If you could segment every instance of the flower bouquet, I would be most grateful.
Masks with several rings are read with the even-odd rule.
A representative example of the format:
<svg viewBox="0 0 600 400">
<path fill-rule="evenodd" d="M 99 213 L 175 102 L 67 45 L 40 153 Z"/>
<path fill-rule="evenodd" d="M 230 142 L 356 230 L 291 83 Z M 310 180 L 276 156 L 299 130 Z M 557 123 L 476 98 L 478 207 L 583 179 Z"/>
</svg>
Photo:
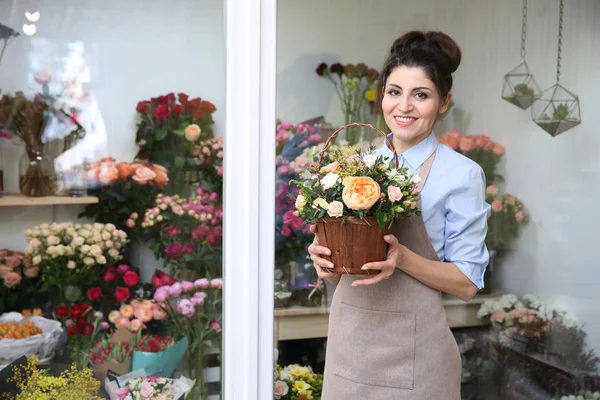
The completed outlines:
<svg viewBox="0 0 600 400">
<path fill-rule="evenodd" d="M 100 280 L 105 268 L 113 262 L 122 258 L 121 252 L 127 241 L 127 236 L 125 232 L 117 229 L 113 224 L 73 224 L 69 222 L 38 225 L 25 231 L 25 235 L 29 243 L 25 253 L 31 259 L 34 266 L 40 267 L 44 281 L 54 292 L 52 297 L 56 304 L 73 303 L 79 301 L 85 290 L 96 285 Z"/>
<path fill-rule="evenodd" d="M 19 310 L 25 307 L 35 306 L 44 303 L 43 295 L 40 291 L 42 279 L 39 273 L 39 267 L 31 265 L 31 259 L 21 252 L 4 249 L 0 251 L 0 315 L 5 312 Z"/>
<path fill-rule="evenodd" d="M 169 337 L 163 337 L 156 335 L 146 335 L 141 337 L 135 346 L 132 359 L 132 371 L 143 369 L 148 375 L 153 375 L 161 372 L 165 377 L 170 377 L 188 349 L 188 338 L 184 337 L 177 341 Z"/>
<path fill-rule="evenodd" d="M 160 165 L 142 162 L 122 162 L 116 163 L 113 158 L 108 157 L 89 165 L 86 172 L 87 187 L 91 187 L 90 194 L 98 197 L 99 202 L 95 204 L 90 204 L 77 216 L 91 218 L 100 223 L 112 223 L 119 229 L 124 231 L 130 236 L 143 239 L 142 230 L 135 226 L 135 222 L 144 211 L 153 205 L 153 199 L 163 190 L 169 179 L 167 169 Z"/>
<path fill-rule="evenodd" d="M 489 249 L 502 250 L 509 248 L 512 242 L 519 234 L 519 229 L 528 222 L 528 218 L 525 213 L 523 204 L 519 199 L 512 195 L 506 194 L 500 197 L 498 193 L 498 188 L 494 185 L 489 185 L 486 190 L 486 200 L 491 206 L 491 212 L 488 218 L 488 230 L 485 241 L 486 244 Z"/>
<path fill-rule="evenodd" d="M 134 335 L 123 329 L 120 329 L 110 335 L 104 336 L 90 348 L 88 355 L 94 375 L 99 381 L 104 382 L 109 369 L 120 375 L 128 373 L 131 369 L 133 349 L 132 341 Z"/>
<path fill-rule="evenodd" d="M 304 367 L 297 364 L 293 364 L 284 368 L 278 365 L 275 372 L 274 397 L 275 400 L 298 400 L 307 399 L 320 400 L 323 383 L 323 375 L 314 373 L 311 367 Z"/>
<path fill-rule="evenodd" d="M 407 167 L 398 168 L 397 156 L 394 162 L 386 162 L 382 156 L 369 151 L 360 155 L 350 155 L 350 151 L 337 151 L 332 155 L 333 163 L 323 167 L 319 163 L 305 172 L 302 180 L 293 181 L 300 189 L 300 193 L 296 198 L 297 215 L 302 216 L 306 223 L 317 223 L 317 233 L 320 244 L 331 249 L 333 255 L 324 257 L 333 262 L 334 267 L 327 270 L 333 273 L 363 275 L 369 273 L 360 268 L 366 263 L 384 260 L 387 246 L 383 238 L 390 230 L 391 226 L 397 219 L 421 212 L 416 207 L 419 195 L 416 185 L 420 178 L 415 176 L 409 176 Z M 383 132 L 368 124 L 350 124 L 365 126 L 375 130 L 387 139 L 389 145 L 393 150 L 393 145 Z M 321 159 L 330 142 L 345 126 L 333 133 L 325 145 L 321 154 Z"/>
<path fill-rule="evenodd" d="M 193 398 L 189 394 L 190 390 L 194 387 L 194 382 L 183 376 L 176 379 L 171 379 L 163 377 L 152 376 L 143 370 L 137 370 L 123 376 L 119 376 L 116 381 L 107 382 L 106 388 L 111 400 L 182 400 L 185 398 Z"/>
<path fill-rule="evenodd" d="M 199 142 L 194 146 L 193 153 L 198 159 L 198 175 L 197 180 L 202 188 L 215 192 L 221 196 L 223 183 L 223 137 L 205 139 Z"/>
</svg>

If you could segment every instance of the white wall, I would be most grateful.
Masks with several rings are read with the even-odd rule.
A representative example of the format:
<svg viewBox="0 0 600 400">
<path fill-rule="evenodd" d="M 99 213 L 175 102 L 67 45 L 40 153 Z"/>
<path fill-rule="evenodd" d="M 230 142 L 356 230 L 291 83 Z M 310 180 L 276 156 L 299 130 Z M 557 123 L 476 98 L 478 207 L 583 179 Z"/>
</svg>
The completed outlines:
<svg viewBox="0 0 600 400">
<path fill-rule="evenodd" d="M 515 249 L 499 270 L 502 288 L 519 294 L 534 293 L 549 302 L 573 312 L 586 326 L 591 344 L 600 352 L 600 312 L 595 305 L 600 299 L 597 288 L 600 277 L 600 265 L 597 254 L 597 225 L 600 221 L 600 209 L 596 206 L 600 200 L 600 136 L 593 119 L 600 106 L 600 78 L 598 74 L 600 62 L 600 2 L 593 0 L 565 0 L 561 83 L 580 97 L 583 124 L 553 139 L 532 122 L 530 114 L 501 100 L 502 77 L 520 62 L 521 20 L 522 1 L 429 0 L 425 2 L 381 0 L 308 0 L 304 1 L 280 0 L 278 35 L 278 114 L 282 119 L 296 121 L 323 114 L 334 123 L 343 123 L 342 114 L 330 83 L 316 75 L 314 70 L 320 62 L 364 63 L 379 68 L 393 40 L 409 29 L 439 29 L 451 35 L 463 49 L 463 61 L 455 76 L 455 112 L 443 123 L 446 129 L 457 128 L 471 134 L 487 134 L 508 147 L 503 169 L 507 183 L 505 189 L 523 200 L 531 216 L 531 222 L 518 241 Z M 558 10 L 558 1 L 530 0 L 528 10 L 527 60 L 542 90 L 555 83 Z"/>
<path fill-rule="evenodd" d="M 120 161 L 131 161 L 137 150 L 135 142 L 136 106 L 138 101 L 170 92 L 184 92 L 193 97 L 199 96 L 214 103 L 217 109 L 215 115 L 215 134 L 221 135 L 224 130 L 225 84 L 225 30 L 223 2 L 219 0 L 180 0 L 169 2 L 161 0 L 105 0 L 101 1 L 59 0 L 34 1 L 0 0 L 0 22 L 19 31 L 26 20 L 24 11 L 40 10 L 41 18 L 36 24 L 37 34 L 31 37 L 23 35 L 10 41 L 0 65 L 0 87 L 4 93 L 36 87 L 31 75 L 38 69 L 46 68 L 55 71 L 63 65 L 63 59 L 68 53 L 66 44 L 81 40 L 84 46 L 85 58 L 91 77 L 90 87 L 100 116 L 99 121 L 77 148 L 84 148 L 86 155 L 95 159 L 109 155 Z M 0 208 L 0 247 L 23 248 L 26 242 L 21 232 L 27 227 L 52 220 L 74 220 L 81 208 L 76 206 L 54 208 L 50 207 L 26 208 Z M 22 147 L 0 139 L 6 192 L 18 192 L 18 160 L 22 153 Z"/>
</svg>

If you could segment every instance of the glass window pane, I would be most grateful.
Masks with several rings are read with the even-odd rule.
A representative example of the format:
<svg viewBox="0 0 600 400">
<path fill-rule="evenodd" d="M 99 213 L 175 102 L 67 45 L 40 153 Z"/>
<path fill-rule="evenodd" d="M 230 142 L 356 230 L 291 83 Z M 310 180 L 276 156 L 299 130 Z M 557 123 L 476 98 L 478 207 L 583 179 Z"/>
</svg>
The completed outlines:
<svg viewBox="0 0 600 400">
<path fill-rule="evenodd" d="M 298 364 L 324 375 L 326 392 L 334 399 L 370 384 L 371 396 L 387 376 L 416 392 L 438 379 L 436 374 L 453 375 L 452 384 L 443 384 L 447 394 L 454 384 L 463 399 L 546 399 L 599 397 L 598 355 L 600 351 L 599 314 L 595 307 L 593 239 L 598 182 L 597 139 L 590 119 L 600 81 L 589 68 L 600 61 L 596 52 L 588 51 L 598 46 L 598 2 L 472 2 L 461 0 L 419 2 L 375 1 L 336 1 L 318 5 L 318 14 L 310 4 L 281 0 L 278 4 L 277 131 L 276 246 L 274 315 L 280 372 L 275 378 L 275 392 L 292 386 L 287 366 Z M 313 240 L 296 209 L 323 206 L 297 201 L 298 189 L 289 179 L 298 179 L 318 157 L 324 143 L 336 129 L 351 122 L 362 122 L 392 134 L 402 164 L 419 175 L 430 153 L 437 152 L 418 204 L 422 211 L 418 235 L 396 235 L 410 251 L 395 271 L 389 280 L 365 289 L 349 286 L 354 279 L 343 274 L 340 284 L 315 284 L 318 277 L 305 250 Z M 447 40 L 431 34 L 424 38 L 415 33 L 410 46 L 394 46 L 398 64 L 414 68 L 391 68 L 384 83 L 396 83 L 393 92 L 368 76 L 371 68 L 380 74 L 397 38 L 412 30 L 443 32 L 459 45 L 462 57 L 455 72 Z M 391 156 L 374 130 L 356 127 L 342 131 L 331 146 L 369 142 Z M 417 315 L 412 338 L 398 315 L 383 317 L 381 311 Z M 445 350 L 432 355 L 428 371 L 418 369 L 430 361 L 418 358 L 443 342 Z M 361 236 L 339 251 L 346 252 L 368 240 Z M 403 397 L 406 388 L 394 388 L 386 398 Z M 420 288 L 418 294 L 397 283 L 401 280 Z M 403 380 L 402 370 L 414 371 L 414 379 Z M 412 88 L 429 85 L 431 94 Z M 425 291 L 431 294 L 426 301 L 417 300 Z M 314 182 L 303 192 L 313 196 Z M 388 353 L 396 357 L 388 364 L 383 361 Z M 311 20 L 310 30 L 297 22 Z M 444 97 L 444 87 L 450 88 L 451 98 Z M 412 253 L 441 262 L 425 261 Z M 405 140 L 415 134 L 420 140 Z"/>
<path fill-rule="evenodd" d="M 171 4 L 152 0 L 133 2 L 59 2 L 3 2 L 0 7 L 0 246 L 0 337 L 20 339 L 10 349 L 0 343 L 1 367 L 23 356 L 36 355 L 41 365 L 56 375 L 74 363 L 78 369 L 90 368 L 100 385 L 100 397 L 117 388 L 105 387 L 104 377 L 109 369 L 118 376 L 143 369 L 147 377 L 190 378 L 177 383 L 182 387 L 194 382 L 189 399 L 221 398 L 222 304 L 222 189 L 225 119 L 225 17 L 223 1 L 179 1 Z M 36 333 L 40 327 L 50 344 L 26 346 L 23 338 Z M 34 310 L 41 315 L 31 320 L 19 321 Z M 149 383 L 144 383 L 141 390 L 150 391 Z M 80 395 L 92 399 L 91 391 Z"/>
</svg>

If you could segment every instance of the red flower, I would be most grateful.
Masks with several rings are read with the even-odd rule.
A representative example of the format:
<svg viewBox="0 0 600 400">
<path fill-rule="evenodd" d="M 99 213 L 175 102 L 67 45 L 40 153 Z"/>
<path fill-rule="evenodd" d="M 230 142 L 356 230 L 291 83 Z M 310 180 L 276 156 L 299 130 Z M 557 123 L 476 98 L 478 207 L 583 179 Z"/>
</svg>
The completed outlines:
<svg viewBox="0 0 600 400">
<path fill-rule="evenodd" d="M 151 103 L 152 107 L 156 107 L 159 105 L 159 101 L 158 98 L 151 98 Z"/>
<path fill-rule="evenodd" d="M 178 95 L 178 99 L 180 103 L 185 105 L 187 103 L 189 96 L 187 94 L 183 93 L 179 93 Z"/>
<path fill-rule="evenodd" d="M 88 323 L 88 319 L 84 317 L 81 317 L 77 318 L 77 323 L 76 321 L 77 326 L 82 326 L 87 324 Z"/>
<path fill-rule="evenodd" d="M 74 325 L 69 328 L 68 327 L 67 334 L 69 336 L 73 336 L 77 334 L 78 328 L 76 325 Z"/>
<path fill-rule="evenodd" d="M 324 76 L 327 70 L 327 64 L 325 63 L 320 63 L 316 70 L 317 75 L 322 76 Z"/>
<path fill-rule="evenodd" d="M 170 113 L 168 105 L 164 104 L 163 104 L 156 108 L 154 112 L 154 116 L 159 119 L 165 119 L 169 117 Z"/>
<path fill-rule="evenodd" d="M 106 282 L 111 282 L 116 280 L 117 278 L 117 273 L 113 270 L 110 269 L 106 271 L 103 276 L 103 280 Z"/>
<path fill-rule="evenodd" d="M 126 264 L 122 264 L 117 267 L 117 269 L 118 273 L 122 275 L 126 273 L 126 272 L 130 270 L 130 266 Z"/>
<path fill-rule="evenodd" d="M 163 95 L 158 97 L 158 101 L 160 105 L 168 105 L 169 103 L 169 99 L 168 95 Z"/>
<path fill-rule="evenodd" d="M 170 237 L 174 237 L 181 233 L 181 228 L 176 225 L 170 225 L 166 227 L 165 226 L 164 232 Z"/>
<path fill-rule="evenodd" d="M 162 282 L 160 277 L 156 275 L 154 275 L 153 277 L 152 275 L 151 281 L 152 285 L 156 288 L 163 286 Z"/>
<path fill-rule="evenodd" d="M 146 101 L 141 101 L 143 102 L 139 102 L 136 109 L 138 113 L 144 114 L 144 115 L 149 113 L 151 109 L 151 104 Z"/>
<path fill-rule="evenodd" d="M 208 101 L 203 101 L 200 106 L 204 112 L 209 113 L 209 114 L 214 112 L 215 110 L 216 112 L 216 108 L 213 103 L 212 103 Z"/>
<path fill-rule="evenodd" d="M 71 315 L 74 319 L 75 318 L 82 316 L 89 307 L 89 305 L 85 303 L 81 303 L 81 304 L 74 304 L 71 310 Z"/>
<path fill-rule="evenodd" d="M 175 98 L 176 100 L 174 93 L 169 93 L 167 97 L 168 101 L 167 99 L 169 105 L 176 103 L 175 102 Z"/>
<path fill-rule="evenodd" d="M 198 107 L 192 111 L 192 117 L 195 119 L 201 119 L 205 114 L 204 110 L 200 107 Z"/>
<path fill-rule="evenodd" d="M 87 323 L 87 324 L 79 326 L 78 330 L 80 331 L 78 332 L 84 336 L 90 336 L 93 332 L 94 329 L 92 324 L 91 323 Z"/>
<path fill-rule="evenodd" d="M 140 280 L 139 276 L 136 272 L 132 271 L 129 271 L 124 274 L 123 279 L 123 280 L 127 286 L 132 287 L 138 284 Z"/>
<path fill-rule="evenodd" d="M 173 105 L 173 106 L 171 111 L 173 115 L 178 116 L 182 114 L 183 112 L 183 106 L 182 106 L 178 104 Z"/>
<path fill-rule="evenodd" d="M 123 287 L 117 287 L 115 291 L 115 299 L 120 302 L 123 302 L 130 298 L 130 293 L 129 288 Z"/>
<path fill-rule="evenodd" d="M 102 297 L 102 291 L 100 287 L 96 287 L 88 289 L 87 294 L 88 299 L 93 302 L 93 301 L 97 300 Z"/>
<path fill-rule="evenodd" d="M 61 305 L 56 307 L 56 313 L 60 318 L 66 317 L 69 315 L 69 311 L 68 307 L 64 306 L 65 305 Z"/>
</svg>

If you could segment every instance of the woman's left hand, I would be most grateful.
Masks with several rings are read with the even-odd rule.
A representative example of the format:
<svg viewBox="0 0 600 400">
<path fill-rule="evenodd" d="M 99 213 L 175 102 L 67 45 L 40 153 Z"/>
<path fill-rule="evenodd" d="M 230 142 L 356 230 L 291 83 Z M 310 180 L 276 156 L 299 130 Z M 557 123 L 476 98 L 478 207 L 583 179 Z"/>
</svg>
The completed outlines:
<svg viewBox="0 0 600 400">
<path fill-rule="evenodd" d="M 376 275 L 365 279 L 355 280 L 352 284 L 352 286 L 363 286 L 372 285 L 380 282 L 385 279 L 387 279 L 392 275 L 399 264 L 402 252 L 406 250 L 406 247 L 400 245 L 396 237 L 390 234 L 385 236 L 384 239 L 388 244 L 387 257 L 385 261 L 368 263 L 361 268 L 364 270 L 375 271 L 379 270 L 380 272 Z"/>
</svg>

